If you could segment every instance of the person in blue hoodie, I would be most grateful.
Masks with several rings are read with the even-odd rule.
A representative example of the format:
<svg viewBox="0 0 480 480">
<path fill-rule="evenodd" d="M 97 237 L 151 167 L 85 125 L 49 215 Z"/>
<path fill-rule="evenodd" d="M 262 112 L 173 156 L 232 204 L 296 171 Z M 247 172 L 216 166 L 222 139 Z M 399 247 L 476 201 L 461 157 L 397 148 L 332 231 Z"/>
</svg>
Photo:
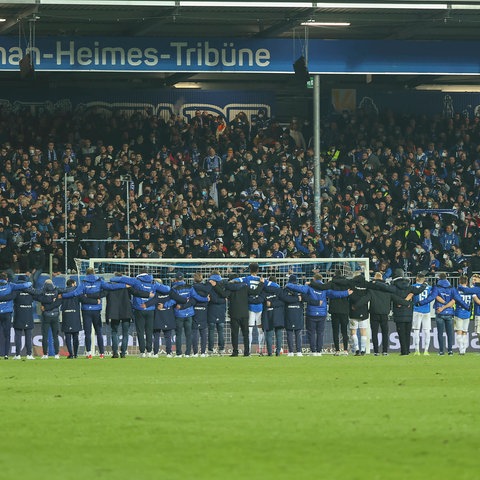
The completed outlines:
<svg viewBox="0 0 480 480">
<path fill-rule="evenodd" d="M 473 299 L 474 294 L 464 291 L 464 289 L 468 289 L 468 277 L 462 274 L 459 278 L 458 292 L 462 299 L 469 307 L 468 309 L 464 309 L 460 304 L 456 304 L 454 316 L 454 327 L 456 335 L 456 342 L 458 346 L 460 355 L 464 355 L 468 346 L 468 330 L 472 309 L 472 305 L 475 303 Z"/>
<path fill-rule="evenodd" d="M 453 347 L 454 335 L 453 320 L 454 310 L 453 306 L 456 302 L 468 311 L 469 306 L 464 302 L 456 289 L 448 281 L 445 273 L 440 273 L 437 285 L 433 287 L 429 297 L 417 303 L 420 306 L 425 305 L 435 300 L 434 307 L 436 314 L 437 333 L 439 348 L 439 355 L 444 355 L 444 349 L 445 345 L 443 335 L 446 331 L 447 339 L 447 343 L 448 355 L 453 355 Z"/>
<path fill-rule="evenodd" d="M 0 296 L 0 303 L 10 300 L 14 300 L 14 309 L 13 324 L 15 339 L 15 352 L 14 360 L 21 360 L 22 340 L 22 336 L 25 335 L 26 360 L 33 360 L 34 358 L 32 354 L 33 350 L 32 334 L 34 325 L 33 310 L 33 302 L 35 299 L 36 290 L 30 287 L 23 290 L 15 290 L 6 296 Z M 31 284 L 27 275 L 18 275 L 18 284 L 27 283 Z"/>
<path fill-rule="evenodd" d="M 8 359 L 10 352 L 10 332 L 12 324 L 12 314 L 14 310 L 14 303 L 12 293 L 13 292 L 21 290 L 26 290 L 32 286 L 32 282 L 15 283 L 9 282 L 8 274 L 4 272 L 0 272 L 0 297 L 9 297 L 5 300 L 0 302 L 0 355 L 3 355 L 4 359 Z"/>
<path fill-rule="evenodd" d="M 186 344 L 185 349 L 185 358 L 190 358 L 192 342 L 192 327 L 193 317 L 195 313 L 194 308 L 194 301 L 208 303 L 208 297 L 203 297 L 196 292 L 194 288 L 186 284 L 183 274 L 181 272 L 177 272 L 175 276 L 175 280 L 172 284 L 172 289 L 176 290 L 176 293 L 185 298 L 187 302 L 183 304 L 178 304 L 174 310 L 174 313 L 176 321 L 176 326 L 175 330 L 176 334 L 176 358 L 180 358 L 183 357 L 182 350 L 182 336 L 185 332 L 185 340 Z"/>
<path fill-rule="evenodd" d="M 157 292 L 153 297 L 145 301 L 145 306 L 155 305 L 153 333 L 153 357 L 158 358 L 160 347 L 160 334 L 163 332 L 165 342 L 166 358 L 172 358 L 172 334 L 176 327 L 176 321 L 174 311 L 177 304 L 186 304 L 188 299 L 178 294 L 172 287 L 168 293 Z"/>
<path fill-rule="evenodd" d="M 132 304 L 140 353 L 141 358 L 152 357 L 153 339 L 153 329 L 155 310 L 155 305 L 145 306 L 145 298 L 133 295 L 132 300 Z M 111 282 L 129 285 L 138 291 L 155 294 L 156 292 L 165 293 L 169 293 L 170 287 L 156 282 L 153 277 L 146 271 L 144 271 L 134 278 L 126 276 L 115 276 L 111 278 Z"/>
<path fill-rule="evenodd" d="M 313 356 L 322 356 L 325 323 L 327 314 L 328 299 L 333 298 L 344 298 L 349 296 L 353 290 L 317 290 L 308 285 L 301 285 L 295 282 L 290 282 L 285 286 L 292 291 L 302 294 L 303 300 L 307 303 L 306 314 L 308 320 L 311 352 Z M 314 283 L 322 283 L 322 276 L 318 273 L 313 276 Z"/>
<path fill-rule="evenodd" d="M 91 333 L 93 324 L 97 338 L 97 342 L 100 354 L 100 358 L 104 358 L 104 346 L 101 315 L 102 303 L 82 302 L 82 307 L 83 327 L 85 335 L 85 354 L 88 359 L 92 358 L 92 350 Z M 102 290 L 112 290 L 124 288 L 124 285 L 116 285 L 105 281 L 96 275 L 93 268 L 89 267 L 86 271 L 86 275 L 77 287 L 82 295 L 91 295 L 100 294 Z M 72 291 L 67 293 L 64 297 L 67 298 L 75 296 Z"/>
</svg>

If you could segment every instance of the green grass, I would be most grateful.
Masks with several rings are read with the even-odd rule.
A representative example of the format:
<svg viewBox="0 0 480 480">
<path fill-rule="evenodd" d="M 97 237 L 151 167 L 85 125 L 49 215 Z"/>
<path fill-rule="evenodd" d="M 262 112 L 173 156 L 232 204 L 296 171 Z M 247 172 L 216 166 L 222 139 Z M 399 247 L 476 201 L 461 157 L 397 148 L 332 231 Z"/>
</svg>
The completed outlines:
<svg viewBox="0 0 480 480">
<path fill-rule="evenodd" d="M 450 478 L 470 480 L 478 476 L 478 447 L 480 440 L 479 375 L 480 355 L 469 354 L 455 357 L 374 357 L 230 358 L 150 359 L 36 360 L 32 362 L 1 361 L 0 369 L 2 436 L 0 442 L 0 459 L 2 478 L 41 479 L 199 479 L 411 479 Z"/>
</svg>

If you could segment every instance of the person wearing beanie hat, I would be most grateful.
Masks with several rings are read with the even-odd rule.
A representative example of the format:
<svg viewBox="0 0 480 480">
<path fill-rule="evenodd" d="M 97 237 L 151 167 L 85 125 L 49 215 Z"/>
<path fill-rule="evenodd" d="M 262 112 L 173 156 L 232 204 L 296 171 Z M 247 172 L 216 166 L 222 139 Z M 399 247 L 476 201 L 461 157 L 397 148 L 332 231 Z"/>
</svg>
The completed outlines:
<svg viewBox="0 0 480 480">
<path fill-rule="evenodd" d="M 208 306 L 207 316 L 208 326 L 208 353 L 212 355 L 214 350 L 215 330 L 217 331 L 218 343 L 218 351 L 220 355 L 225 354 L 225 339 L 224 330 L 226 318 L 226 299 L 229 295 L 224 286 L 221 275 L 216 270 L 210 275 L 209 282 L 212 284 L 213 288 L 210 294 L 210 300 Z"/>
<path fill-rule="evenodd" d="M 298 277 L 295 275 L 293 274 L 289 276 L 288 283 L 290 283 L 294 284 L 298 283 Z"/>
</svg>

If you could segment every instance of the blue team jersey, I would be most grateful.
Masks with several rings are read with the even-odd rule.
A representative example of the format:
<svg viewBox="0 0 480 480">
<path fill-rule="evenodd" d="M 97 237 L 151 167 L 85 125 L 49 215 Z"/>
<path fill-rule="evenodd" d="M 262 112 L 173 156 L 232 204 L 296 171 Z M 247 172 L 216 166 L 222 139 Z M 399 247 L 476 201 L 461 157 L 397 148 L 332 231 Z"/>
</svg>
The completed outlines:
<svg viewBox="0 0 480 480">
<path fill-rule="evenodd" d="M 469 309 L 466 309 L 457 303 L 455 307 L 455 316 L 459 318 L 464 319 L 470 318 L 471 314 L 473 299 L 473 294 L 471 293 L 467 293 L 459 291 L 459 294 L 465 304 L 469 306 Z"/>
<path fill-rule="evenodd" d="M 417 303 L 426 299 L 430 295 L 432 288 L 429 284 L 420 294 L 414 296 L 414 312 L 423 313 L 430 313 L 431 307 L 430 303 L 420 306 L 416 306 Z M 420 287 L 424 285 L 419 283 L 415 283 L 414 282 L 413 287 Z"/>
<path fill-rule="evenodd" d="M 236 279 L 248 285 L 248 286 L 250 290 L 254 290 L 257 288 L 260 283 L 260 277 L 258 276 L 250 275 L 245 277 L 239 278 Z M 263 310 L 263 305 L 264 304 L 261 303 L 257 304 L 249 304 L 248 309 L 253 312 L 262 312 Z"/>
</svg>

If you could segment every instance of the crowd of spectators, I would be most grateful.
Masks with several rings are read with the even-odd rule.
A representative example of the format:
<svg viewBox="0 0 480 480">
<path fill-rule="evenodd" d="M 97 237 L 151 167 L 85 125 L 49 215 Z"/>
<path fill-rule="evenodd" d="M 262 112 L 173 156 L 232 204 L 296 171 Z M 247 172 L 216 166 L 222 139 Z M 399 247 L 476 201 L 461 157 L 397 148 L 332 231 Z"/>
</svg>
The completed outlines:
<svg viewBox="0 0 480 480">
<path fill-rule="evenodd" d="M 378 114 L 361 110 L 330 115 L 322 121 L 321 186 L 321 231 L 315 232 L 314 203 L 314 157 L 311 122 L 294 118 L 287 127 L 261 110 L 250 118 L 241 112 L 229 123 L 222 117 L 199 111 L 190 120 L 173 114 L 168 120 L 143 112 L 130 114 L 92 110 L 64 113 L 0 112 L 0 269 L 11 273 L 46 270 L 51 253 L 56 274 L 75 267 L 73 258 L 106 257 L 156 258 L 253 257 L 320 257 L 329 258 L 370 257 L 373 271 L 381 271 L 386 277 L 397 267 L 409 273 L 441 271 L 461 272 L 480 269 L 479 241 L 480 161 L 480 119 L 454 113 L 452 118 L 396 115 L 391 112 Z M 68 241 L 68 256 L 65 260 L 65 237 Z"/>
</svg>

